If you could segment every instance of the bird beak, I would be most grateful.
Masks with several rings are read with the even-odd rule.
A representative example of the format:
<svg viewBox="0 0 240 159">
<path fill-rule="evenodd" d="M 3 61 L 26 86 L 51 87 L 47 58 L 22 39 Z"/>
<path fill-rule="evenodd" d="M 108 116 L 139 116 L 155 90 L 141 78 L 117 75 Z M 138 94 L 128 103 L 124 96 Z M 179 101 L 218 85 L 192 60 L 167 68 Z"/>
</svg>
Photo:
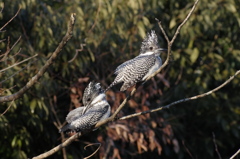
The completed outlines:
<svg viewBox="0 0 240 159">
<path fill-rule="evenodd" d="M 160 48 L 154 51 L 155 53 L 160 52 L 167 51 L 169 49 Z"/>
<path fill-rule="evenodd" d="M 164 48 L 161 48 L 157 49 L 157 51 L 165 51 L 169 50 Z"/>
</svg>

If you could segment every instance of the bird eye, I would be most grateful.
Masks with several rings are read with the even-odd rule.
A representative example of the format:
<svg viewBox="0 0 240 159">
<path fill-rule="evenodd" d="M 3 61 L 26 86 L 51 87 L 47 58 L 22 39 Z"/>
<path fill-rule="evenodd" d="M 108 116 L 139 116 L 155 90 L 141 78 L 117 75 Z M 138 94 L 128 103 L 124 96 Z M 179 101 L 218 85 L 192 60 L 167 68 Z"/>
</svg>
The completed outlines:
<svg viewBox="0 0 240 159">
<path fill-rule="evenodd" d="M 151 50 L 153 50 L 153 47 L 148 48 Z"/>
<path fill-rule="evenodd" d="M 87 98 L 87 102 L 91 101 L 90 100 L 90 98 Z"/>
</svg>

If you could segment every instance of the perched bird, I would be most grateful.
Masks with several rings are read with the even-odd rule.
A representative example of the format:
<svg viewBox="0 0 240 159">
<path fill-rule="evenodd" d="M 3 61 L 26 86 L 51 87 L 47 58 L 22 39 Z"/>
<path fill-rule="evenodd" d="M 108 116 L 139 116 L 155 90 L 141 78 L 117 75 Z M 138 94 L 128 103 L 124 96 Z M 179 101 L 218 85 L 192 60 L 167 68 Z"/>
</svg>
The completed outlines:
<svg viewBox="0 0 240 159">
<path fill-rule="evenodd" d="M 144 81 L 152 74 L 160 68 L 162 64 L 162 61 L 159 55 L 160 55 L 161 51 L 165 51 L 167 49 L 160 48 L 158 43 L 158 39 L 156 33 L 152 30 L 150 34 L 148 33 L 146 37 L 144 39 L 141 46 L 140 53 L 138 56 L 133 59 L 130 60 L 125 62 L 116 68 L 115 73 L 116 77 L 115 79 L 112 83 L 106 90 L 110 89 L 110 88 L 119 83 L 124 83 L 121 87 L 120 91 L 124 91 L 128 88 L 139 82 L 143 82 Z"/>
<path fill-rule="evenodd" d="M 98 122 L 109 117 L 110 115 L 110 110 L 111 110 L 110 106 L 106 100 L 106 96 L 103 89 L 101 87 L 99 83 L 90 82 L 88 86 L 86 88 L 83 95 L 83 102 L 84 106 L 83 107 L 79 107 L 69 112 L 66 118 L 66 120 L 68 124 L 62 127 L 59 131 L 60 132 L 77 132 L 86 130 L 91 128 Z"/>
</svg>

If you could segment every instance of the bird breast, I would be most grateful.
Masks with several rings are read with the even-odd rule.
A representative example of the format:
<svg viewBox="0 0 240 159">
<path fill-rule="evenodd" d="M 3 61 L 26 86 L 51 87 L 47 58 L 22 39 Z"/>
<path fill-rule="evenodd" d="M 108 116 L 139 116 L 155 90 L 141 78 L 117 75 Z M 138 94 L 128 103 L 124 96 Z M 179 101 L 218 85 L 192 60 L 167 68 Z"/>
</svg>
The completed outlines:
<svg viewBox="0 0 240 159">
<path fill-rule="evenodd" d="M 162 61 L 160 57 L 158 56 L 157 55 L 155 63 L 149 70 L 147 74 L 143 77 L 142 81 L 145 81 L 149 76 L 155 72 L 161 67 L 162 63 Z"/>
</svg>

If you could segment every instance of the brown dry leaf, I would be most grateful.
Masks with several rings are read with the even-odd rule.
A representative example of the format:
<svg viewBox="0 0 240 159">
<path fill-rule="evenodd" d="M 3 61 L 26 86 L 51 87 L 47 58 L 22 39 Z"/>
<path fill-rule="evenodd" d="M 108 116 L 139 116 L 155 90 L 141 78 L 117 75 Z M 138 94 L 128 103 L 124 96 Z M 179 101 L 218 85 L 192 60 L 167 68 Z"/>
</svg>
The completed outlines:
<svg viewBox="0 0 240 159">
<path fill-rule="evenodd" d="M 144 146 L 148 143 L 144 140 L 144 136 L 143 133 L 140 133 L 140 138 L 138 139 L 138 143 L 140 146 L 140 152 L 139 153 L 143 152 L 141 150 L 142 148 L 145 152 L 146 151 L 148 150 L 146 146 Z"/>
<path fill-rule="evenodd" d="M 166 87 L 170 88 L 170 82 L 161 74 L 157 74 L 157 77 L 163 82 Z"/>
<path fill-rule="evenodd" d="M 149 109 L 149 107 L 145 105 L 142 106 L 142 111 L 148 111 Z M 144 115 L 145 117 L 150 118 L 150 113 L 148 113 Z"/>
<path fill-rule="evenodd" d="M 151 124 L 152 128 L 156 128 L 157 127 L 157 123 L 155 121 L 151 121 Z"/>
<path fill-rule="evenodd" d="M 153 130 L 149 129 L 148 132 L 147 137 L 148 135 L 149 141 L 149 147 L 152 152 L 156 147 L 155 142 L 155 132 Z"/>
<path fill-rule="evenodd" d="M 76 94 L 77 94 L 77 88 L 75 87 L 71 87 L 70 91 L 71 89 L 71 93 Z"/>
<path fill-rule="evenodd" d="M 77 107 L 80 107 L 79 99 L 77 98 L 80 97 L 76 94 L 72 94 L 72 92 L 70 95 L 71 101 L 77 109 Z"/>
<path fill-rule="evenodd" d="M 78 78 L 78 82 L 81 83 L 88 82 L 89 81 L 89 77 L 84 77 L 82 78 Z"/>
<path fill-rule="evenodd" d="M 173 132 L 171 126 L 172 125 L 167 124 L 169 125 L 167 125 L 162 129 L 163 133 L 163 137 L 162 135 L 164 143 L 166 143 L 171 144 L 171 140 L 173 136 Z"/>
<path fill-rule="evenodd" d="M 141 141 L 139 140 L 137 140 L 137 145 L 138 153 L 142 154 L 140 153 L 142 153 L 141 146 Z"/>
<path fill-rule="evenodd" d="M 103 141 L 103 136 L 101 135 L 100 134 L 97 138 L 98 142 L 102 143 Z"/>
<path fill-rule="evenodd" d="M 119 135 L 117 135 L 117 132 L 113 129 L 109 128 L 107 131 L 107 133 L 108 137 L 112 139 L 112 140 L 116 140 L 120 139 Z"/>
<path fill-rule="evenodd" d="M 124 130 L 122 134 L 126 142 L 127 141 L 128 142 L 129 141 L 128 137 L 128 133 L 125 131 Z"/>
<path fill-rule="evenodd" d="M 138 106 L 138 102 L 137 104 L 134 100 L 130 99 L 128 102 L 129 106 L 132 108 L 137 108 Z"/>
<path fill-rule="evenodd" d="M 134 143 L 136 141 L 133 137 L 132 134 L 128 133 L 128 136 L 130 143 Z"/>
<path fill-rule="evenodd" d="M 114 148 L 113 153 L 112 159 L 113 157 L 113 159 L 118 158 L 116 159 L 121 159 L 119 152 L 120 151 L 116 148 Z"/>
<path fill-rule="evenodd" d="M 145 104 L 147 99 L 149 96 L 149 95 L 150 94 L 147 93 L 143 94 L 141 98 L 142 98 L 141 103 L 141 105 L 144 105 Z"/>
<path fill-rule="evenodd" d="M 155 145 L 157 146 L 158 154 L 160 155 L 162 151 L 162 147 L 161 146 L 155 138 L 154 142 L 155 140 Z"/>
<path fill-rule="evenodd" d="M 174 150 L 177 154 L 178 153 L 180 149 L 179 144 L 177 140 L 177 139 L 174 138 L 172 141 L 172 142 L 174 146 Z"/>
</svg>

